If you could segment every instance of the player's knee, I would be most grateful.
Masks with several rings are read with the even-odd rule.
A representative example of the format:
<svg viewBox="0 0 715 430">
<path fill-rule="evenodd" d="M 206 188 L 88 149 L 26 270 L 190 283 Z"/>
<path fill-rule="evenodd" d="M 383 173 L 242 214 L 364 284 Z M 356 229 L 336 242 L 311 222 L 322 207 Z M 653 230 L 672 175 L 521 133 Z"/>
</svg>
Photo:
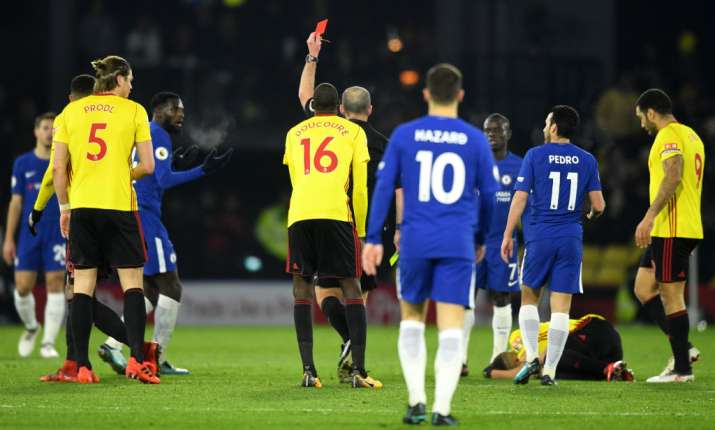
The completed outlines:
<svg viewBox="0 0 715 430">
<path fill-rule="evenodd" d="M 162 274 L 160 279 L 158 279 L 158 293 L 162 295 L 166 296 L 178 302 L 182 301 L 181 300 L 182 292 L 182 285 L 176 271 L 174 271 L 164 274 Z"/>
<path fill-rule="evenodd" d="M 351 278 L 344 279 L 340 279 L 340 283 L 343 295 L 347 299 L 362 299 L 362 293 L 359 282 L 355 279 Z"/>
<path fill-rule="evenodd" d="M 490 291 L 490 297 L 492 302 L 494 306 L 499 307 L 503 307 L 511 304 L 511 294 L 508 292 L 500 292 Z"/>
<path fill-rule="evenodd" d="M 294 298 L 299 299 L 313 299 L 313 287 L 312 283 L 308 283 L 303 277 L 298 275 L 294 275 L 293 280 L 293 294 Z"/>
<path fill-rule="evenodd" d="M 62 292 L 64 287 L 64 272 L 50 272 L 45 275 L 46 287 L 48 292 L 55 293 Z"/>
<path fill-rule="evenodd" d="M 22 283 L 16 282 L 15 287 L 16 290 L 19 296 L 23 297 L 29 295 L 27 294 L 31 294 L 34 286 L 26 283 Z"/>
</svg>

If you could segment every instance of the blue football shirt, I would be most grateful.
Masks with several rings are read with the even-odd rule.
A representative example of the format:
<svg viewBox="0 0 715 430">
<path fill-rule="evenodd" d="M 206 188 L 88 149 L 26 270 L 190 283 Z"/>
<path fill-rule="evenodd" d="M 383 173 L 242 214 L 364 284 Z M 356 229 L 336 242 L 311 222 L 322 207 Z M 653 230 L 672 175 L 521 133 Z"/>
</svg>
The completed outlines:
<svg viewBox="0 0 715 430">
<path fill-rule="evenodd" d="M 497 179 L 499 175 L 487 139 L 481 131 L 461 119 L 435 116 L 426 116 L 399 126 L 392 134 L 377 174 L 378 179 L 371 204 L 368 222 L 367 242 L 375 244 L 381 243 L 382 228 L 398 178 L 403 190 L 404 208 L 400 249 L 401 258 L 462 258 L 473 259 L 475 250 L 474 235 L 478 220 L 477 207 L 478 191 L 492 202 L 498 187 Z M 480 210 L 481 216 L 490 221 L 493 204 L 485 205 Z"/>
<path fill-rule="evenodd" d="M 548 143 L 529 150 L 524 158 L 514 190 L 530 192 L 529 223 L 529 240 L 551 239 L 558 237 L 573 237 L 582 238 L 582 222 L 584 202 L 588 192 L 601 190 L 597 161 L 590 153 L 570 143 L 562 144 Z"/>
<path fill-rule="evenodd" d="M 36 156 L 33 150 L 18 157 L 13 164 L 11 183 L 11 192 L 22 196 L 23 200 L 23 204 L 21 220 L 22 225 L 26 225 L 28 221 L 28 217 L 33 208 L 39 192 L 43 176 L 49 165 L 49 159 L 43 159 Z M 43 214 L 43 219 L 59 219 L 59 208 L 55 194 L 49 200 Z"/>
</svg>

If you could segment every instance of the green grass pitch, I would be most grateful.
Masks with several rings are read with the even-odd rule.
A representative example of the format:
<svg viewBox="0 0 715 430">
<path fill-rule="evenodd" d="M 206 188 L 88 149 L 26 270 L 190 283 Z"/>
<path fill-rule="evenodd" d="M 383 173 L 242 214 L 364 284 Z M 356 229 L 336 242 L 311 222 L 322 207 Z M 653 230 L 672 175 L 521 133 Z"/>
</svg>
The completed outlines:
<svg viewBox="0 0 715 430">
<path fill-rule="evenodd" d="M 45 360 L 38 357 L 20 360 L 15 353 L 20 327 L 0 327 L 0 429 L 116 428 L 137 429 L 153 428 L 190 429 L 217 428 L 257 429 L 271 428 L 324 429 L 409 428 L 400 423 L 407 400 L 396 351 L 397 327 L 375 327 L 368 330 L 368 367 L 373 375 L 384 382 L 385 388 L 379 391 L 352 389 L 336 381 L 335 366 L 339 343 L 337 336 L 327 327 L 315 328 L 316 363 L 325 387 L 319 390 L 299 388 L 301 369 L 293 329 L 289 327 L 178 327 L 167 357 L 178 366 L 190 368 L 194 375 L 183 377 L 164 377 L 158 386 L 143 385 L 116 375 L 96 356 L 96 349 L 103 336 L 95 330 L 92 337 L 91 355 L 94 366 L 102 380 L 99 385 L 40 383 L 38 377 L 59 367 L 61 359 Z M 470 354 L 473 375 L 461 381 L 453 403 L 453 414 L 460 420 L 463 428 L 580 429 L 702 429 L 715 427 L 715 330 L 691 334 L 691 340 L 702 350 L 702 360 L 694 365 L 696 381 L 690 384 L 670 385 L 646 385 L 644 378 L 659 373 L 670 353 L 666 340 L 654 327 L 621 327 L 626 359 L 635 372 L 637 383 L 619 383 L 561 381 L 557 387 L 542 387 L 535 381 L 526 386 L 515 386 L 509 381 L 487 381 L 480 374 L 491 347 L 491 332 L 486 328 L 475 329 Z M 437 331 L 428 330 L 428 397 L 433 395 L 433 362 Z"/>
</svg>

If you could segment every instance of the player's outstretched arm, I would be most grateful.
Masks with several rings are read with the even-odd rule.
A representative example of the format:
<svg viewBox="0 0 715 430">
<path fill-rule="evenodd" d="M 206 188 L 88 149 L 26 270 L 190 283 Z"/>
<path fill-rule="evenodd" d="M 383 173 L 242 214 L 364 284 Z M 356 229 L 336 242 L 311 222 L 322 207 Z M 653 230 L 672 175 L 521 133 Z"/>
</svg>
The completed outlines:
<svg viewBox="0 0 715 430">
<path fill-rule="evenodd" d="M 513 246 L 513 233 L 525 209 L 529 194 L 525 191 L 518 190 L 514 192 L 511 204 L 503 237 L 501 248 L 501 255 L 504 262 L 508 263 L 514 251 Z"/>
<path fill-rule="evenodd" d="M 300 79 L 298 96 L 302 107 L 305 107 L 308 102 L 313 96 L 315 84 L 315 79 L 317 68 L 317 59 L 319 55 L 322 44 L 322 39 L 313 32 L 309 36 L 306 42 L 309 56 L 306 60 Z"/>
<path fill-rule="evenodd" d="M 131 171 L 131 180 L 137 180 L 154 173 L 155 167 L 155 162 L 153 152 L 152 140 L 141 142 L 135 144 L 137 153 L 139 158 L 139 163 Z"/>
</svg>

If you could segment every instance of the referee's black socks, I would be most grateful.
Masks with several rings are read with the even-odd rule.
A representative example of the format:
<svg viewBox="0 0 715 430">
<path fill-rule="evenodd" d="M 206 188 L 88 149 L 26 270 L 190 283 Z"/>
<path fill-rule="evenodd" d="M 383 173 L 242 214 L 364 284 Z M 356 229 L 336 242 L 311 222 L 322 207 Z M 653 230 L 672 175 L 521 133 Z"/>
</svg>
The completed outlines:
<svg viewBox="0 0 715 430">
<path fill-rule="evenodd" d="M 128 345 L 131 350 L 131 354 L 137 362 L 142 363 L 144 360 L 144 336 L 146 321 L 146 312 L 144 302 L 144 295 L 142 289 L 138 288 L 133 288 L 124 291 L 124 316 Z"/>
<path fill-rule="evenodd" d="M 296 298 L 294 302 L 294 322 L 299 349 L 304 371 L 311 372 L 313 376 L 317 377 L 317 371 L 314 364 L 313 357 L 313 340 L 312 317 L 312 301 L 309 299 L 298 299 Z"/>
<path fill-rule="evenodd" d="M 682 375 L 687 375 L 692 373 L 689 357 L 689 349 L 690 345 L 688 341 L 689 325 L 688 313 L 686 309 L 666 316 L 667 317 L 669 332 L 669 337 L 675 363 L 674 368 L 675 373 Z"/>
<path fill-rule="evenodd" d="M 75 349 L 75 356 L 78 367 L 86 367 L 91 370 L 91 366 L 88 356 L 88 347 L 91 329 L 93 321 L 93 314 L 92 297 L 82 293 L 75 293 L 72 301 L 71 312 L 71 321 L 72 333 Z"/>
<path fill-rule="evenodd" d="M 321 308 L 323 313 L 328 319 L 331 325 L 338 333 L 341 336 L 343 343 L 347 342 L 350 338 L 347 320 L 346 317 L 346 309 L 338 298 L 334 296 L 329 296 L 324 298 L 321 304 Z"/>
<path fill-rule="evenodd" d="M 359 298 L 357 299 L 345 299 L 346 318 L 349 330 L 349 337 L 351 341 L 351 346 L 353 363 L 353 367 L 362 373 L 365 373 L 365 359 L 366 337 L 366 312 L 363 299 Z"/>
<path fill-rule="evenodd" d="M 72 329 L 71 325 L 72 317 L 71 319 L 72 311 L 72 300 L 68 300 L 67 303 L 66 335 L 66 344 L 67 346 L 66 359 L 72 361 L 76 361 L 75 343 Z"/>
</svg>

